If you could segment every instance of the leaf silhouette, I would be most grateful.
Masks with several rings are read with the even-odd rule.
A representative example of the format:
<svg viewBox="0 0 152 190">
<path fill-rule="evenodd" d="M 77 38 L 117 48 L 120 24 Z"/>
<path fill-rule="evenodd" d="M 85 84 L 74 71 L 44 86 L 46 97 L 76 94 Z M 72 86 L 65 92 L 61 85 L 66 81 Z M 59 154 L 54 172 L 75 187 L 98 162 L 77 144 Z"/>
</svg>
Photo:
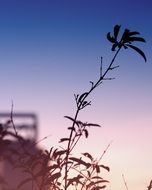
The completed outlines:
<svg viewBox="0 0 152 190">
<path fill-rule="evenodd" d="M 55 164 L 51 166 L 50 165 L 49 170 L 53 170 L 59 168 L 59 165 Z"/>
<path fill-rule="evenodd" d="M 89 126 L 97 127 L 101 127 L 101 125 L 93 123 L 88 123 L 87 126 L 88 126 L 91 127 Z"/>
<path fill-rule="evenodd" d="M 135 41 L 146 42 L 144 38 L 140 37 L 130 37 L 129 36 L 128 41 L 133 42 Z"/>
<path fill-rule="evenodd" d="M 66 118 L 74 122 L 76 121 L 72 118 L 73 117 L 68 116 L 63 116 Z"/>
<path fill-rule="evenodd" d="M 83 176 L 79 174 L 77 177 L 75 177 L 68 179 L 68 185 L 67 186 L 73 185 L 74 181 L 77 185 L 79 183 L 83 185 L 81 181 L 80 180 L 82 177 L 83 179 Z"/>
<path fill-rule="evenodd" d="M 131 48 L 137 52 L 138 53 L 144 58 L 145 62 L 147 61 L 146 57 L 143 51 L 138 48 L 137 47 L 130 44 L 127 44 L 127 46 Z"/>
<path fill-rule="evenodd" d="M 87 168 L 90 167 L 90 163 L 87 163 L 81 159 L 73 157 L 68 158 L 73 161 L 78 163 L 80 166 L 80 164 L 86 166 Z"/>
<path fill-rule="evenodd" d="M 59 172 L 56 173 L 51 175 L 47 180 L 47 184 L 48 184 L 58 178 L 61 177 L 61 173 Z"/>
<path fill-rule="evenodd" d="M 88 130 L 84 129 L 83 132 L 84 130 L 85 136 L 87 139 L 89 135 Z"/>
<path fill-rule="evenodd" d="M 82 101 L 88 94 L 88 92 L 86 92 L 81 95 L 80 96 L 78 99 L 78 102 L 82 102 Z"/>
<path fill-rule="evenodd" d="M 76 122 L 76 120 L 69 116 L 63 116 L 66 118 L 70 120 L 74 123 L 79 127 L 78 122 L 77 120 Z M 71 129 L 72 129 L 72 128 L 71 127 Z M 74 131 L 74 128 L 73 129 Z"/>
<path fill-rule="evenodd" d="M 59 142 L 60 143 L 65 141 L 69 141 L 69 138 L 61 138 Z"/>
<path fill-rule="evenodd" d="M 121 26 L 119 25 L 115 25 L 114 30 L 114 35 L 115 39 L 117 39 L 119 31 Z"/>
<path fill-rule="evenodd" d="M 107 166 L 101 165 L 99 166 L 103 168 L 109 172 L 110 170 L 111 169 Z"/>
<path fill-rule="evenodd" d="M 100 173 L 100 169 L 99 165 L 96 165 L 95 168 L 96 168 L 96 172 L 99 173 Z"/>
<path fill-rule="evenodd" d="M 95 176 L 91 178 L 94 179 L 101 179 L 102 181 L 103 178 L 99 176 Z"/>
<path fill-rule="evenodd" d="M 129 42 L 127 41 L 130 31 L 129 29 L 125 29 L 125 30 L 120 41 L 122 43 Z"/>
<path fill-rule="evenodd" d="M 72 130 L 75 131 L 75 127 L 68 127 L 68 130 Z"/>
<path fill-rule="evenodd" d="M 66 153 L 68 151 L 66 150 L 58 150 L 60 151 L 56 151 L 53 153 L 53 157 L 56 158 L 58 156 L 60 156 Z"/>
<path fill-rule="evenodd" d="M 131 32 L 129 32 L 129 36 L 137 35 L 141 34 L 139 32 L 135 31 Z"/>
<path fill-rule="evenodd" d="M 106 188 L 106 185 L 102 186 L 97 186 L 92 188 L 91 190 L 100 190 Z"/>
<path fill-rule="evenodd" d="M 81 154 L 88 158 L 92 161 L 93 161 L 93 157 L 91 155 L 91 153 L 90 155 L 88 152 L 84 153 Z"/>
<path fill-rule="evenodd" d="M 110 35 L 110 32 L 107 33 L 107 38 L 111 43 L 115 43 L 116 42 L 115 38 Z"/>
<path fill-rule="evenodd" d="M 90 171 L 87 171 L 87 172 L 89 179 L 91 175 Z"/>
<path fill-rule="evenodd" d="M 109 182 L 106 180 L 100 180 L 93 182 L 94 181 L 90 182 L 87 186 L 87 189 L 90 189 L 91 186 L 94 186 L 99 184 L 102 183 Z M 101 187 L 103 188 L 107 187 L 105 186 L 105 185 Z"/>
</svg>

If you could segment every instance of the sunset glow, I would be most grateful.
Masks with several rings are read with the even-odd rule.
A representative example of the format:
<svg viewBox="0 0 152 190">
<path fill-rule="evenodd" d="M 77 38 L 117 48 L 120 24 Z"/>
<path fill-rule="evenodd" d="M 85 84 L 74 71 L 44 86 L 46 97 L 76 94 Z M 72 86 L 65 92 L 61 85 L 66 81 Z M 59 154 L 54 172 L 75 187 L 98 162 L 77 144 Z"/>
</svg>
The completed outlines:
<svg viewBox="0 0 152 190">
<path fill-rule="evenodd" d="M 88 151 L 98 157 L 101 155 L 110 142 L 112 142 L 103 158 L 103 163 L 111 168 L 109 173 L 104 172 L 103 175 L 111 182 L 106 189 L 115 190 L 121 190 L 125 189 L 122 174 L 124 174 L 129 190 L 146 190 L 149 183 L 152 178 L 152 108 L 152 66 L 151 62 L 152 58 L 152 29 L 151 25 L 152 13 L 151 9 L 152 5 L 151 0 L 137 1 L 111 0 L 64 0 L 60 1 L 46 0 L 0 0 L 0 85 L 1 89 L 0 108 L 0 112 L 10 111 L 12 100 L 14 105 L 14 111 L 33 112 L 38 115 L 39 123 L 39 135 L 38 140 L 48 136 L 45 140 L 40 143 L 41 147 L 49 148 L 53 146 L 58 146 L 58 142 L 61 137 L 65 137 L 69 134 L 67 128 L 71 123 L 63 116 L 68 115 L 73 117 L 76 109 L 74 94 L 82 93 L 88 90 L 90 86 L 89 81 L 96 81 L 99 75 L 100 63 L 100 58 L 102 55 L 104 68 L 111 60 L 113 56 L 111 49 L 111 45 L 106 38 L 106 33 L 112 31 L 114 24 L 120 24 L 122 29 L 127 28 L 139 31 L 141 36 L 146 39 L 146 43 L 139 43 L 139 47 L 144 51 L 147 57 L 147 62 L 134 52 L 130 50 L 122 50 L 116 60 L 116 65 L 121 66 L 110 72 L 108 77 L 115 77 L 116 80 L 106 81 L 98 88 L 93 93 L 89 98 L 93 104 L 81 112 L 79 116 L 79 120 L 100 124 L 102 128 L 90 128 L 89 138 L 81 140 L 77 148 L 76 153 L 80 153 Z"/>
</svg>

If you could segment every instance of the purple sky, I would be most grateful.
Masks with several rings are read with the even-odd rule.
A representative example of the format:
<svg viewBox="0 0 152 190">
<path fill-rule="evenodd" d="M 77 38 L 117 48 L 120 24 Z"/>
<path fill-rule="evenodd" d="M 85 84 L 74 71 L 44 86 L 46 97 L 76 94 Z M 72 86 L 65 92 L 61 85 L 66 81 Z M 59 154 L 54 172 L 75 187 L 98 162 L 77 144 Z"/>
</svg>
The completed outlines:
<svg viewBox="0 0 152 190">
<path fill-rule="evenodd" d="M 152 157 L 151 147 L 152 143 L 152 97 L 152 67 L 151 62 L 152 58 L 151 54 L 152 50 L 152 29 L 151 25 L 152 15 L 151 9 L 152 5 L 151 0 L 138 1 L 124 0 L 117 0 L 113 1 L 107 0 L 64 0 L 60 1 L 48 0 L 0 0 L 0 77 L 1 97 L 0 99 L 1 111 L 10 111 L 12 99 L 14 103 L 14 111 L 33 111 L 37 113 L 39 117 L 39 140 L 49 134 L 53 135 L 42 143 L 47 147 L 53 146 L 59 139 L 63 135 L 67 134 L 66 128 L 69 123 L 62 117 L 65 115 L 73 116 L 75 111 L 75 104 L 73 94 L 82 92 L 89 89 L 89 81 L 98 79 L 99 74 L 100 56 L 103 56 L 103 61 L 105 65 L 109 63 L 113 55 L 110 49 L 111 45 L 106 39 L 107 32 L 112 31 L 114 24 L 121 24 L 123 29 L 127 27 L 131 30 L 138 30 L 148 43 L 139 45 L 147 56 L 147 63 L 137 54 L 132 51 L 122 51 L 116 62 L 121 67 L 114 71 L 109 75 L 116 78 L 116 80 L 105 82 L 102 87 L 97 89 L 90 98 L 92 101 L 92 106 L 88 108 L 80 114 L 80 119 L 101 124 L 104 128 L 91 130 L 90 137 L 86 143 L 82 142 L 80 152 L 82 147 L 95 154 L 100 155 L 109 142 L 113 139 L 113 143 L 110 148 L 103 161 L 111 167 L 111 173 L 107 176 L 111 182 L 110 189 L 122 190 L 124 186 L 121 175 L 124 173 L 127 179 L 129 190 L 137 189 L 146 189 L 152 174 L 152 167 L 151 163 Z"/>
</svg>

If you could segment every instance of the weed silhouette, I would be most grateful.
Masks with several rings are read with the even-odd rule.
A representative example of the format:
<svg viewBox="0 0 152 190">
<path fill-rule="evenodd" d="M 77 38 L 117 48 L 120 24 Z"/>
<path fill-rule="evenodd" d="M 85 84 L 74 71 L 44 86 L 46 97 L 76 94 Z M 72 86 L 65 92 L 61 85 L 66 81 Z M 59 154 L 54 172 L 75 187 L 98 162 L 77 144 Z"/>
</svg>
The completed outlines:
<svg viewBox="0 0 152 190">
<path fill-rule="evenodd" d="M 23 137 L 18 135 L 15 125 L 13 121 L 13 110 L 11 113 L 11 117 L 10 121 L 14 131 L 10 133 L 7 129 L 7 124 L 3 125 L 2 123 L 0 126 L 0 158 L 6 160 L 11 163 L 14 169 L 19 168 L 22 172 L 26 173 L 27 177 L 26 178 L 16 182 L 15 190 L 22 190 L 26 184 L 31 184 L 31 190 L 69 190 L 73 189 L 78 190 L 100 190 L 106 188 L 107 184 L 109 181 L 103 178 L 102 173 L 103 170 L 109 172 L 110 168 L 102 163 L 102 157 L 106 152 L 110 145 L 110 143 L 103 153 L 97 160 L 94 156 L 87 152 L 82 153 L 81 157 L 74 156 L 73 152 L 77 144 L 82 137 L 88 138 L 89 134 L 89 127 L 100 127 L 100 125 L 95 123 L 87 122 L 83 122 L 78 119 L 80 111 L 91 105 L 91 101 L 88 100 L 89 95 L 94 92 L 95 89 L 103 84 L 104 81 L 109 80 L 114 79 L 107 77 L 108 73 L 113 70 L 118 68 L 120 66 L 114 64 L 115 60 L 122 49 L 126 49 L 130 48 L 137 52 L 144 60 L 146 63 L 146 57 L 143 51 L 134 45 L 134 42 L 145 42 L 145 39 L 139 36 L 139 32 L 135 31 L 130 31 L 129 29 L 125 29 L 122 35 L 119 37 L 121 26 L 119 25 L 115 25 L 113 31 L 113 36 L 110 32 L 107 34 L 107 38 L 112 45 L 111 49 L 114 54 L 112 59 L 106 69 L 103 69 L 102 62 L 101 58 L 100 75 L 96 82 L 90 81 L 90 89 L 81 94 L 75 94 L 74 96 L 77 108 L 74 117 L 69 116 L 65 116 L 65 118 L 71 121 L 71 125 L 72 126 L 68 127 L 69 135 L 68 137 L 64 137 L 60 139 L 59 143 L 63 145 L 62 148 L 58 148 L 52 147 L 48 150 L 43 151 L 41 150 L 33 152 L 32 153 L 29 151 L 31 147 L 36 145 L 36 142 L 32 144 L 24 139 Z M 11 189 L 6 181 L 8 179 L 3 179 L 0 175 L 0 182 L 3 186 L 2 190 L 7 190 Z M 7 138 L 9 136 L 14 137 L 18 145 L 18 149 L 14 149 L 12 145 L 12 141 Z M 147 189 L 151 190 L 152 186 L 152 181 Z"/>
</svg>

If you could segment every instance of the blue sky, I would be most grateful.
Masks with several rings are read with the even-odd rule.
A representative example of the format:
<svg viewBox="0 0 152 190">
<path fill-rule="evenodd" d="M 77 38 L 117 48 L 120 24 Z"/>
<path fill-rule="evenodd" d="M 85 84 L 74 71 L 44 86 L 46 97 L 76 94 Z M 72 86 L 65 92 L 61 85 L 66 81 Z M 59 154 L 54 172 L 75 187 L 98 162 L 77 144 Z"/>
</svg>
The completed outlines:
<svg viewBox="0 0 152 190">
<path fill-rule="evenodd" d="M 139 45 L 147 56 L 147 63 L 137 54 L 132 51 L 122 51 L 116 62 L 120 65 L 119 69 L 114 71 L 110 76 L 116 77 L 116 80 L 106 82 L 101 88 L 97 89 L 91 97 L 93 105 L 80 115 L 80 119 L 87 121 L 96 122 L 104 125 L 103 129 L 92 131 L 88 143 L 94 141 L 102 151 L 111 139 L 115 140 L 105 160 L 112 167 L 111 177 L 112 185 L 111 189 L 122 189 L 123 184 L 119 183 L 121 180 L 121 172 L 125 172 L 128 180 L 130 190 L 140 186 L 140 190 L 146 188 L 152 169 L 150 165 L 152 157 L 152 153 L 149 153 L 149 145 L 152 143 L 150 135 L 152 132 L 152 121 L 151 117 L 152 109 L 152 90 L 151 86 L 152 76 L 151 56 L 152 48 L 152 28 L 151 26 L 152 14 L 151 8 L 152 4 L 150 0 L 141 1 L 119 0 L 112 1 L 104 0 L 40 0 L 0 0 L 0 81 L 1 97 L 0 99 L 1 111 L 10 111 L 12 99 L 14 103 L 14 111 L 33 111 L 37 113 L 39 117 L 39 139 L 51 133 L 52 136 L 43 142 L 45 146 L 49 147 L 55 144 L 60 137 L 66 133 L 67 121 L 62 117 L 65 115 L 73 115 L 75 110 L 73 94 L 80 93 L 89 88 L 89 81 L 98 79 L 99 74 L 100 56 L 103 56 L 103 61 L 105 65 L 111 60 L 112 56 L 111 47 L 109 43 L 106 39 L 107 32 L 112 31 L 114 24 L 121 24 L 123 29 L 127 27 L 131 30 L 138 30 L 148 43 Z M 98 147 L 96 150 L 92 143 L 87 146 L 92 147 L 91 152 L 99 153 Z M 135 173 L 139 173 L 142 169 L 143 175 L 135 176 Z M 134 156 L 137 156 L 137 161 L 133 160 Z M 116 171 L 118 175 L 116 179 Z"/>
</svg>

